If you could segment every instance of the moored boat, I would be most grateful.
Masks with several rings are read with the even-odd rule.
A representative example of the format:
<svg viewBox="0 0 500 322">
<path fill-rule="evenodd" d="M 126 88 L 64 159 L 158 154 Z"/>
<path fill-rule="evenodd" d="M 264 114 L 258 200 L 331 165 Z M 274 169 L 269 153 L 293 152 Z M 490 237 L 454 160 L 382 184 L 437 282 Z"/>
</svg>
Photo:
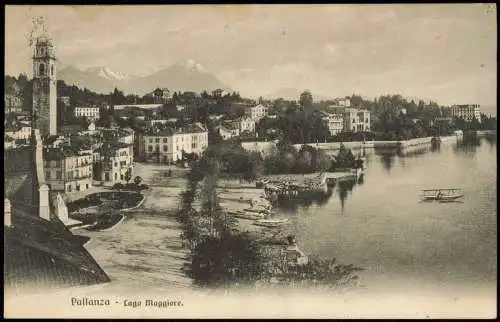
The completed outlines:
<svg viewBox="0 0 500 322">
<path fill-rule="evenodd" d="M 256 220 L 256 222 L 254 222 L 254 225 L 262 226 L 267 227 L 278 227 L 288 222 L 288 219 L 286 218 L 282 218 L 284 219 L 264 219 Z"/>
<path fill-rule="evenodd" d="M 463 197 L 464 197 L 464 195 L 461 190 L 462 189 L 454 188 L 452 189 L 426 189 L 422 190 L 422 200 L 427 201 L 454 201 Z"/>
<path fill-rule="evenodd" d="M 269 216 L 264 213 L 249 212 L 241 211 L 234 211 L 236 212 L 229 211 L 228 214 L 234 217 L 243 219 L 252 220 L 257 220 L 267 218 L 265 217 Z"/>
</svg>

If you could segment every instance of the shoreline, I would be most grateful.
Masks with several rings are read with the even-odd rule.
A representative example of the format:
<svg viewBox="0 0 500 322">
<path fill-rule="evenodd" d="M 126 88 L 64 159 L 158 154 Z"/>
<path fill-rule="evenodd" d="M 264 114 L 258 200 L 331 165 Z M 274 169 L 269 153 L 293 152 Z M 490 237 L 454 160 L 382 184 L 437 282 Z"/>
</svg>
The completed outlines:
<svg viewBox="0 0 500 322">
<path fill-rule="evenodd" d="M 407 140 L 377 141 L 374 140 L 370 141 L 357 141 L 335 142 L 314 142 L 299 144 L 292 144 L 298 150 L 304 145 L 306 145 L 320 149 L 327 150 L 339 150 L 342 143 L 346 148 L 354 150 L 385 148 L 403 148 L 431 144 L 433 137 L 429 136 L 429 137 L 416 138 Z M 273 141 L 250 141 L 240 143 L 246 151 L 261 152 L 271 151 L 276 147 L 276 143 Z M 440 136 L 441 142 L 449 142 L 453 139 L 460 140 L 461 136 L 454 134 L 455 135 Z"/>
</svg>

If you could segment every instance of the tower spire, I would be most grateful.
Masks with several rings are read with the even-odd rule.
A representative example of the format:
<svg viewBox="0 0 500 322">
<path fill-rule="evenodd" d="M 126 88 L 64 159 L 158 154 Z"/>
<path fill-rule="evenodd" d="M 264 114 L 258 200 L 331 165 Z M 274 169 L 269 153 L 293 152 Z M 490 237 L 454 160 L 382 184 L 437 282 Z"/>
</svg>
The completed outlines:
<svg viewBox="0 0 500 322">
<path fill-rule="evenodd" d="M 30 36 L 30 43 L 33 54 L 33 101 L 32 128 L 39 129 L 42 137 L 49 135 L 57 135 L 57 71 L 55 51 L 54 45 L 48 34 L 43 17 L 37 17 L 33 19 L 33 27 Z"/>
</svg>

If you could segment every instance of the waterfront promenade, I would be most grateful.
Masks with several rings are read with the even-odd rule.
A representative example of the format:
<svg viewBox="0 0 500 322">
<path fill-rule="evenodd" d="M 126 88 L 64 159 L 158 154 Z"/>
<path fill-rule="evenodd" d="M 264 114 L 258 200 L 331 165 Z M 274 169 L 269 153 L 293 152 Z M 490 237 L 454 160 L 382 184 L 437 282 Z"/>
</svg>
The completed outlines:
<svg viewBox="0 0 500 322">
<path fill-rule="evenodd" d="M 345 148 L 353 150 L 372 149 L 376 149 L 381 148 L 386 149 L 407 148 L 411 147 L 431 144 L 433 137 L 424 137 L 422 138 L 417 138 L 408 140 L 386 141 L 362 141 L 340 142 L 327 142 L 307 143 L 306 145 L 324 150 L 339 150 L 341 145 L 343 144 Z M 245 150 L 266 154 L 276 149 L 276 142 L 264 142 L 254 141 L 252 142 L 242 142 L 242 146 Z M 449 136 L 441 136 L 440 138 L 442 143 L 456 142 L 462 138 L 456 135 L 451 135 Z M 293 146 L 298 150 L 305 144 L 294 144 Z"/>
</svg>

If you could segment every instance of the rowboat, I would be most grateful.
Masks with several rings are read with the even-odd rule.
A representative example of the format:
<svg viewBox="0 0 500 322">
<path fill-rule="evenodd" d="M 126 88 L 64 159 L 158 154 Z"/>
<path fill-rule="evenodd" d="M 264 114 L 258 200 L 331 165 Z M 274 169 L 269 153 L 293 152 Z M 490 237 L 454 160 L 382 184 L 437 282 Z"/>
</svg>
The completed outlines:
<svg viewBox="0 0 500 322">
<path fill-rule="evenodd" d="M 269 215 L 273 214 L 268 208 L 258 207 L 255 207 L 251 208 L 247 208 L 243 209 L 243 211 L 251 213 L 261 213 Z"/>
<path fill-rule="evenodd" d="M 251 213 L 243 211 L 237 211 L 233 212 L 229 211 L 228 214 L 234 217 L 243 219 L 252 220 L 256 220 L 263 219 L 267 217 L 267 215 L 263 213 L 255 213 L 257 212 Z"/>
<path fill-rule="evenodd" d="M 267 227 L 277 227 L 288 222 L 288 219 L 286 218 L 282 219 L 260 219 L 255 222 L 254 225 L 262 226 Z"/>
<path fill-rule="evenodd" d="M 422 190 L 422 199 L 425 201 L 453 201 L 461 198 L 465 195 L 461 192 L 461 189 L 455 188 L 451 189 L 426 189 Z"/>
</svg>

